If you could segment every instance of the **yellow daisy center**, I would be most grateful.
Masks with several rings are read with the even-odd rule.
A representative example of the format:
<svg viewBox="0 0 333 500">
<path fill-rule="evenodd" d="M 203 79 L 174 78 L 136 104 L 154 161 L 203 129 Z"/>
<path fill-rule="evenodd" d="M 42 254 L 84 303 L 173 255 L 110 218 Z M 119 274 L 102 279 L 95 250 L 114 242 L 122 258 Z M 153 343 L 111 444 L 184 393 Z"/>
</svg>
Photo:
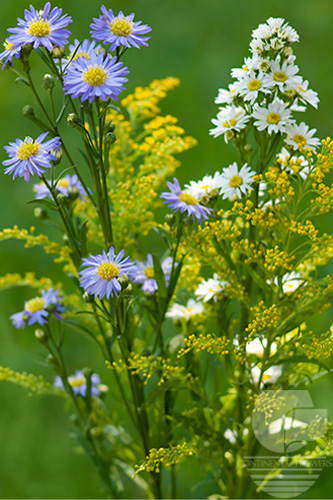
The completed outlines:
<svg viewBox="0 0 333 500">
<path fill-rule="evenodd" d="M 153 279 L 155 278 L 154 269 L 153 267 L 147 267 L 144 272 L 145 276 L 149 279 Z"/>
<path fill-rule="evenodd" d="M 274 80 L 278 82 L 284 82 L 289 79 L 288 78 L 287 75 L 283 72 L 276 72 L 274 75 Z"/>
<path fill-rule="evenodd" d="M 188 313 L 191 313 L 193 308 L 187 307 L 186 309 Z"/>
<path fill-rule="evenodd" d="M 274 112 L 271 113 L 269 113 L 269 115 L 267 117 L 267 123 L 270 124 L 278 124 L 281 120 L 281 115 Z"/>
<path fill-rule="evenodd" d="M 89 65 L 89 69 L 83 74 L 83 78 L 85 82 L 92 86 L 99 86 L 104 84 L 106 80 L 108 75 L 106 71 L 102 68 L 95 65 L 94 67 Z"/>
<path fill-rule="evenodd" d="M 100 275 L 102 279 L 109 281 L 110 281 L 118 276 L 120 272 L 120 268 L 113 263 L 112 262 L 110 263 L 104 263 L 100 265 L 97 271 L 98 275 Z"/>
<path fill-rule="evenodd" d="M 25 309 L 32 313 L 34 313 L 43 309 L 45 305 L 45 301 L 41 298 L 39 297 L 35 297 L 37 298 L 34 298 L 25 303 Z"/>
<path fill-rule="evenodd" d="M 121 36 L 128 37 L 132 32 L 133 28 L 133 24 L 124 19 L 116 19 L 111 23 L 110 28 L 111 32 L 115 35 L 121 37 Z"/>
<path fill-rule="evenodd" d="M 182 192 L 179 197 L 180 201 L 182 201 L 189 205 L 196 205 L 198 204 L 198 200 L 193 196 L 190 194 L 186 192 Z"/>
<path fill-rule="evenodd" d="M 262 381 L 264 382 L 270 379 L 270 375 L 268 374 L 263 374 L 262 377 Z"/>
<path fill-rule="evenodd" d="M 300 146 L 304 146 L 306 144 L 306 140 L 304 136 L 300 134 L 296 134 L 293 138 L 294 141 Z"/>
<path fill-rule="evenodd" d="M 249 82 L 248 87 L 250 91 L 255 91 L 261 88 L 261 82 L 259 80 L 255 79 Z"/>
<path fill-rule="evenodd" d="M 22 160 L 29 160 L 30 157 L 35 156 L 39 153 L 40 145 L 35 141 L 33 142 L 23 142 L 20 146 L 16 154 L 19 159 Z"/>
<path fill-rule="evenodd" d="M 32 36 L 41 37 L 39 38 L 44 37 L 50 34 L 50 26 L 48 22 L 43 20 L 39 20 L 34 22 L 30 23 L 28 30 L 28 33 Z"/>
<path fill-rule="evenodd" d="M 61 187 L 68 188 L 69 182 L 69 180 L 64 178 L 65 179 L 60 179 L 58 183 L 57 184 L 58 187 Z"/>
<path fill-rule="evenodd" d="M 243 179 L 238 175 L 231 177 L 230 181 L 229 182 L 229 186 L 233 188 L 235 188 L 240 187 L 243 183 Z"/>
<path fill-rule="evenodd" d="M 237 124 L 237 120 L 234 118 L 228 121 L 224 122 L 223 125 L 226 128 L 230 128 L 236 125 Z"/>
<path fill-rule="evenodd" d="M 89 54 L 85 51 L 79 50 L 74 54 L 76 55 L 70 54 L 68 58 L 68 59 L 72 61 L 75 61 L 77 58 L 82 57 L 87 58 L 85 59 L 90 60 Z"/>
<path fill-rule="evenodd" d="M 12 49 L 14 45 L 13 43 L 6 40 L 3 44 L 6 51 L 7 50 L 12 50 Z"/>
<path fill-rule="evenodd" d="M 82 376 L 77 378 L 71 377 L 69 377 L 69 382 L 72 387 L 79 387 L 85 384 L 86 384 L 86 380 L 84 376 Z"/>
</svg>

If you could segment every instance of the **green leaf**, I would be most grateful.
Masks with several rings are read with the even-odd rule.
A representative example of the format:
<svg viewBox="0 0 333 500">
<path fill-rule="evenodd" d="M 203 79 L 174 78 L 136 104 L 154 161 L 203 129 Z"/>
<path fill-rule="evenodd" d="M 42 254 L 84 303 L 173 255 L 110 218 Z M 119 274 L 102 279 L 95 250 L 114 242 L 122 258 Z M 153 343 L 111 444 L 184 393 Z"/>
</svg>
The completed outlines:
<svg viewBox="0 0 333 500">
<path fill-rule="evenodd" d="M 45 199 L 36 199 L 28 202 L 28 204 L 38 204 L 44 206 L 49 209 L 51 210 L 58 211 L 58 207 L 53 203 L 52 202 Z"/>
<path fill-rule="evenodd" d="M 305 356 L 300 355 L 298 356 L 293 356 L 289 358 L 283 358 L 274 362 L 274 365 L 276 365 L 288 363 L 308 363 L 315 364 L 323 368 L 328 372 L 330 373 L 331 369 L 321 361 L 315 358 L 311 358 L 311 359 Z"/>
<path fill-rule="evenodd" d="M 157 284 L 160 299 L 165 299 L 167 296 L 167 290 L 166 286 L 165 277 L 160 261 L 155 253 L 152 255 L 153 261 L 155 279 Z"/>
</svg>

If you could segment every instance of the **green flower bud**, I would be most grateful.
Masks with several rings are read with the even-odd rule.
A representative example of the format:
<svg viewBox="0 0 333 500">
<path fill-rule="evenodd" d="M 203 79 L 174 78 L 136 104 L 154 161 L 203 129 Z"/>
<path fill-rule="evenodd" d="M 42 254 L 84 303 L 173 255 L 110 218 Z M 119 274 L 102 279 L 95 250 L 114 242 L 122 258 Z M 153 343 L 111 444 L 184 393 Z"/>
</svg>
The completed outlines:
<svg viewBox="0 0 333 500">
<path fill-rule="evenodd" d="M 41 220 L 45 220 L 48 219 L 48 214 L 45 208 L 37 207 L 34 210 L 34 216 L 39 219 Z"/>
<path fill-rule="evenodd" d="M 73 187 L 72 187 L 68 190 L 69 194 L 69 197 L 71 201 L 72 201 L 76 200 L 79 196 L 79 189 L 75 186 Z"/>
<path fill-rule="evenodd" d="M 63 241 L 64 245 L 69 246 L 69 238 L 67 234 L 64 234 L 63 237 Z"/>
<path fill-rule="evenodd" d="M 42 343 L 46 343 L 48 341 L 48 337 L 49 338 L 47 333 L 41 329 L 36 329 L 34 333 L 37 340 Z"/>
<path fill-rule="evenodd" d="M 232 140 L 235 136 L 235 132 L 232 130 L 228 130 L 227 129 L 226 136 L 228 140 Z"/>
<path fill-rule="evenodd" d="M 31 105 L 27 105 L 23 107 L 22 112 L 24 116 L 35 116 L 34 110 L 32 106 Z"/>
<path fill-rule="evenodd" d="M 84 292 L 84 294 L 82 296 L 83 301 L 86 303 L 91 303 L 95 301 L 95 300 L 94 296 L 89 294 L 86 292 Z"/>
<path fill-rule="evenodd" d="M 93 427 L 90 431 L 91 436 L 95 437 L 93 438 L 98 438 L 102 436 L 103 434 L 103 429 L 100 427 Z"/>
<path fill-rule="evenodd" d="M 70 113 L 67 118 L 67 121 L 68 125 L 75 127 L 75 126 L 80 124 L 81 123 L 79 118 L 77 114 L 75 113 Z"/>
<path fill-rule="evenodd" d="M 93 373 L 92 369 L 87 367 L 86 366 L 83 370 L 84 377 L 88 380 L 89 378 L 90 380 L 90 378 Z"/>
<path fill-rule="evenodd" d="M 58 193 L 56 199 L 57 197 L 57 201 L 60 206 L 64 206 L 68 204 L 68 198 L 65 194 L 61 193 Z"/>
<path fill-rule="evenodd" d="M 253 148 L 251 144 L 245 144 L 244 149 L 247 153 L 252 152 Z"/>
<path fill-rule="evenodd" d="M 62 158 L 62 154 L 63 155 L 61 147 L 57 147 L 59 148 L 52 149 L 50 152 L 56 159 L 57 160 L 53 160 L 54 165 L 58 165 L 60 162 Z"/>
<path fill-rule="evenodd" d="M 105 124 L 105 128 L 104 126 L 105 133 L 112 132 L 114 132 L 115 128 L 116 128 L 114 123 L 111 121 L 107 121 Z"/>
<path fill-rule="evenodd" d="M 61 47 L 57 46 L 54 46 L 52 52 L 52 56 L 56 59 L 60 59 L 64 57 L 65 53 L 65 49 Z"/>
<path fill-rule="evenodd" d="M 129 279 L 127 275 L 125 274 L 121 276 L 118 279 L 119 282 L 122 287 L 123 290 L 127 288 L 129 284 Z"/>
<path fill-rule="evenodd" d="M 44 75 L 42 81 L 42 87 L 47 90 L 49 91 L 53 90 L 53 89 L 55 85 L 55 78 L 51 75 L 47 73 L 47 74 Z"/>
<path fill-rule="evenodd" d="M 117 138 L 113 133 L 114 132 L 108 132 L 105 136 L 105 142 L 108 144 L 114 144 L 112 143 L 116 142 Z"/>
<path fill-rule="evenodd" d="M 172 227 L 174 225 L 175 221 L 175 214 L 171 213 L 173 214 L 166 214 L 165 217 L 165 222 L 170 226 L 168 227 Z"/>
</svg>

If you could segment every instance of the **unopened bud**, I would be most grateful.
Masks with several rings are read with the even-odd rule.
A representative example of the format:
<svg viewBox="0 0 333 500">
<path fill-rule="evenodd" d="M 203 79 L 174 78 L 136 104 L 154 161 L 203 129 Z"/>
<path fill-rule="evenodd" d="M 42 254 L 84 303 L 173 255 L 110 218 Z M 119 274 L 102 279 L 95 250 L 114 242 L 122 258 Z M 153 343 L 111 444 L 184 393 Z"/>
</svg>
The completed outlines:
<svg viewBox="0 0 333 500">
<path fill-rule="evenodd" d="M 47 358 L 46 356 L 46 361 L 50 364 L 54 366 L 58 366 L 58 364 L 57 360 L 53 354 L 48 354 Z"/>
<path fill-rule="evenodd" d="M 86 292 L 84 292 L 84 294 L 82 296 L 83 301 L 86 303 L 91 303 L 95 301 L 93 300 L 95 300 L 93 295 L 91 295 Z"/>
<path fill-rule="evenodd" d="M 55 312 L 57 307 L 57 304 L 53 303 L 50 304 L 45 308 L 47 312 L 48 311 L 51 314 Z"/>
<path fill-rule="evenodd" d="M 115 128 L 116 128 L 114 123 L 111 121 L 107 121 L 105 124 L 105 128 L 104 126 L 105 133 L 112 132 L 114 132 Z"/>
<path fill-rule="evenodd" d="M 68 191 L 70 200 L 74 201 L 75 200 L 78 198 L 79 194 L 79 190 L 77 186 L 70 187 Z"/>
<path fill-rule="evenodd" d="M 86 366 L 83 370 L 83 374 L 86 379 L 89 379 L 93 373 L 92 369 L 87 367 Z"/>
<path fill-rule="evenodd" d="M 60 59 L 64 57 L 65 53 L 65 49 L 61 47 L 57 46 L 54 46 L 52 52 L 52 56 L 56 59 Z"/>
<path fill-rule="evenodd" d="M 106 50 L 102 47 L 100 47 L 96 49 L 95 52 L 97 55 L 101 53 L 103 53 L 104 56 L 108 55 L 107 54 Z"/>
<path fill-rule="evenodd" d="M 113 132 L 109 132 L 105 135 L 105 139 L 106 143 L 111 144 L 113 144 L 117 139 L 117 138 L 114 134 Z"/>
<path fill-rule="evenodd" d="M 48 219 L 48 214 L 46 210 L 44 208 L 36 207 L 34 210 L 34 216 L 39 219 L 42 220 Z"/>
<path fill-rule="evenodd" d="M 47 74 L 44 75 L 42 81 L 42 87 L 47 90 L 50 91 L 54 88 L 55 84 L 55 78 L 51 75 L 47 73 Z"/>
<path fill-rule="evenodd" d="M 24 116 L 35 116 L 34 110 L 32 106 L 31 105 L 27 105 L 23 107 L 22 112 Z"/>
<path fill-rule="evenodd" d="M 119 282 L 122 287 L 123 290 L 127 288 L 129 284 L 129 279 L 127 275 L 125 274 L 121 276 L 118 279 Z"/>
<path fill-rule="evenodd" d="M 261 71 L 266 72 L 270 70 L 270 66 L 269 62 L 264 60 L 260 65 L 260 67 Z"/>
<path fill-rule="evenodd" d="M 165 222 L 170 226 L 168 227 L 172 227 L 174 225 L 175 221 L 175 214 L 166 214 L 165 217 Z"/>
<path fill-rule="evenodd" d="M 286 47 L 283 52 L 283 55 L 286 57 L 290 57 L 293 53 L 293 49 L 290 47 Z"/>
<path fill-rule="evenodd" d="M 67 121 L 68 125 L 75 127 L 78 124 L 80 124 L 80 120 L 77 114 L 75 113 L 70 113 L 67 118 Z"/>
<path fill-rule="evenodd" d="M 232 140 L 235 136 L 235 134 L 233 130 L 227 130 L 226 135 L 226 136 L 228 140 Z"/>
<path fill-rule="evenodd" d="M 284 92 L 284 94 L 287 98 L 292 100 L 293 99 L 297 96 L 297 90 L 295 89 L 289 89 Z"/>
<path fill-rule="evenodd" d="M 251 144 L 245 144 L 244 148 L 245 152 L 250 153 L 248 152 L 252 152 L 253 148 Z"/>
<path fill-rule="evenodd" d="M 63 155 L 61 147 L 59 147 L 52 149 L 50 152 L 51 155 L 56 159 L 52 160 L 54 163 L 54 165 L 58 165 L 60 162 L 62 158 L 62 154 Z"/>
<path fill-rule="evenodd" d="M 69 246 L 69 238 L 67 234 L 64 234 L 63 237 L 63 241 L 64 245 Z"/>
<path fill-rule="evenodd" d="M 68 204 L 68 198 L 65 194 L 61 193 L 60 193 L 58 194 L 57 195 L 57 201 L 60 206 L 63 206 Z"/>
<path fill-rule="evenodd" d="M 36 329 L 35 332 L 35 336 L 38 341 L 42 343 L 46 343 L 48 339 L 48 335 L 44 330 L 40 329 Z"/>
<path fill-rule="evenodd" d="M 101 437 L 103 433 L 103 429 L 100 427 L 93 427 L 90 431 L 91 436 L 95 437 L 93 438 L 97 438 Z"/>
</svg>

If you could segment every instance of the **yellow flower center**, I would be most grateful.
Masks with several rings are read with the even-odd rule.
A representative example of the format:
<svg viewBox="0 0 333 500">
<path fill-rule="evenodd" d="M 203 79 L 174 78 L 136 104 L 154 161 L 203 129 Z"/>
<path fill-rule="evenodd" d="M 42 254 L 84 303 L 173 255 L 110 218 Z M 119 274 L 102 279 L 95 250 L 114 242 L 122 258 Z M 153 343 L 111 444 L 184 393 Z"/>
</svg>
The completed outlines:
<svg viewBox="0 0 333 500">
<path fill-rule="evenodd" d="M 304 146 L 306 144 L 306 140 L 304 136 L 300 134 L 296 134 L 293 138 L 294 141 L 300 146 Z"/>
<path fill-rule="evenodd" d="M 75 61 L 77 58 L 82 57 L 87 58 L 85 59 L 90 60 L 89 54 L 85 51 L 79 50 L 75 53 L 74 57 L 72 53 L 68 56 L 68 59 L 72 61 Z"/>
<path fill-rule="evenodd" d="M 94 67 L 90 66 L 88 70 L 83 74 L 83 78 L 85 82 L 92 86 L 99 86 L 104 84 L 106 80 L 108 75 L 106 71 L 102 68 L 95 65 Z"/>
<path fill-rule="evenodd" d="M 182 192 L 179 197 L 180 201 L 182 201 L 189 205 L 196 205 L 198 204 L 198 200 L 193 196 L 190 194 L 186 192 Z"/>
<path fill-rule="evenodd" d="M 270 124 L 277 124 L 281 121 L 281 117 L 280 114 L 275 113 L 274 111 L 267 116 L 267 123 Z"/>
<path fill-rule="evenodd" d="M 17 157 L 21 160 L 29 160 L 30 157 L 35 156 L 39 153 L 40 145 L 35 141 L 33 142 L 23 142 L 20 146 L 16 154 Z"/>
<path fill-rule="evenodd" d="M 265 372 L 262 376 L 262 381 L 265 382 L 270 379 L 270 375 L 269 374 L 265 374 Z"/>
<path fill-rule="evenodd" d="M 128 20 L 122 19 L 117 19 L 117 18 L 111 23 L 110 28 L 111 32 L 115 35 L 120 37 L 122 36 L 127 37 L 132 33 L 133 27 L 133 23 L 126 21 Z"/>
<path fill-rule="evenodd" d="M 113 263 L 109 263 L 104 263 L 100 265 L 97 272 L 101 277 L 103 279 L 109 281 L 115 278 L 119 275 L 120 271 L 120 268 Z"/>
<path fill-rule="evenodd" d="M 14 45 L 13 43 L 8 41 L 7 39 L 3 44 L 6 51 L 7 50 L 12 50 L 12 49 Z"/>
<path fill-rule="evenodd" d="M 243 183 L 243 179 L 238 175 L 231 177 L 230 181 L 229 182 L 229 186 L 233 188 L 235 188 L 240 187 Z"/>
<path fill-rule="evenodd" d="M 149 279 L 153 279 L 155 278 L 154 269 L 153 267 L 147 267 L 144 272 L 145 276 Z"/>
<path fill-rule="evenodd" d="M 86 384 L 86 380 L 84 376 L 80 376 L 82 377 L 70 377 L 68 378 L 69 384 L 73 387 L 79 387 L 85 384 Z"/>
<path fill-rule="evenodd" d="M 41 298 L 39 297 L 35 297 L 37 298 L 34 298 L 25 303 L 25 309 L 32 313 L 34 313 L 43 309 L 45 305 L 45 301 Z"/>
<path fill-rule="evenodd" d="M 49 23 L 43 20 L 39 20 L 34 22 L 28 24 L 30 24 L 30 25 L 28 29 L 28 33 L 32 36 L 41 37 L 39 38 L 44 37 L 50 34 L 50 27 Z"/>
<path fill-rule="evenodd" d="M 188 307 L 186 308 L 188 313 L 192 313 L 191 312 L 193 308 Z"/>
<path fill-rule="evenodd" d="M 255 91 L 261 88 L 261 82 L 258 80 L 254 79 L 249 82 L 248 87 L 250 91 Z"/>
<path fill-rule="evenodd" d="M 283 72 L 276 72 L 274 75 L 274 80 L 278 82 L 284 82 L 289 79 L 288 78 L 287 75 Z"/>
<path fill-rule="evenodd" d="M 69 182 L 69 180 L 64 178 L 65 179 L 60 179 L 58 183 L 57 182 L 57 186 L 61 187 L 68 188 Z"/>
<path fill-rule="evenodd" d="M 226 128 L 230 128 L 236 125 L 237 124 L 237 120 L 234 118 L 230 120 L 223 123 L 223 126 Z"/>
</svg>

